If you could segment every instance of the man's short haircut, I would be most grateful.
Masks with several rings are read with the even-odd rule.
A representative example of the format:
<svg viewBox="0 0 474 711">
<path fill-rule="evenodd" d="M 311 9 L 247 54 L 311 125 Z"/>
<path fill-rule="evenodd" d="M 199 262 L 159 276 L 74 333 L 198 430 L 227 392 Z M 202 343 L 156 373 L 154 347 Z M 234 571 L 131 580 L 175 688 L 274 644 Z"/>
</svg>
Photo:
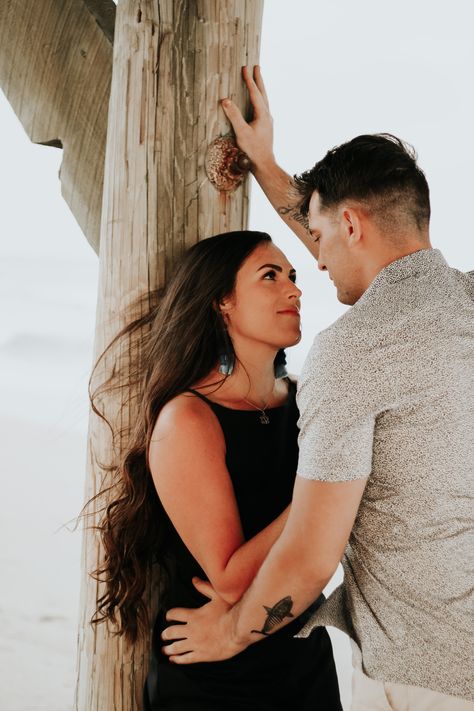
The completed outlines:
<svg viewBox="0 0 474 711">
<path fill-rule="evenodd" d="M 429 188 L 424 174 L 417 164 L 417 156 L 413 147 L 391 134 L 362 135 L 332 149 L 311 169 L 294 178 L 296 188 L 301 197 L 299 208 L 302 215 L 307 218 L 311 196 L 315 190 L 319 194 L 321 210 L 330 210 L 347 200 L 361 203 L 384 230 L 398 230 L 408 223 L 415 224 L 420 231 L 428 226 L 430 214 Z"/>
</svg>

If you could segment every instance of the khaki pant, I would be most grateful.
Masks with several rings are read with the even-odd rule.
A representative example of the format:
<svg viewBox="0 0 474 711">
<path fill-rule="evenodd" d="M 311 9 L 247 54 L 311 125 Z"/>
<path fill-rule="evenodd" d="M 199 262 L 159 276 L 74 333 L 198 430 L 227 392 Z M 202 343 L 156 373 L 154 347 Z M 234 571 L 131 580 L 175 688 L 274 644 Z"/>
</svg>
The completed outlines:
<svg viewBox="0 0 474 711">
<path fill-rule="evenodd" d="M 353 671 L 352 692 L 352 702 L 351 711 L 474 711 L 474 702 L 443 694 L 424 688 L 396 683 L 387 683 L 371 679 L 356 666 Z"/>
</svg>

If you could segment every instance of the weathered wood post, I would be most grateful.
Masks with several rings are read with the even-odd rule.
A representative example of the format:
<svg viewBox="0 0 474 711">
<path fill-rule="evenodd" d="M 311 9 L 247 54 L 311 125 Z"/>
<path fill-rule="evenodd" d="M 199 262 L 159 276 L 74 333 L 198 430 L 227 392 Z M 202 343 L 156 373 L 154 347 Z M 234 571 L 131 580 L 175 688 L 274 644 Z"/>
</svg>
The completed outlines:
<svg viewBox="0 0 474 711">
<path fill-rule="evenodd" d="M 243 108 L 245 99 L 240 73 L 241 65 L 257 63 L 263 0 L 118 0 L 115 30 L 111 95 L 109 108 L 100 245 L 100 272 L 95 345 L 95 359 L 123 324 L 122 310 L 140 294 L 164 285 L 176 257 L 189 245 L 214 233 L 246 227 L 249 186 L 245 182 L 233 192 L 220 192 L 210 183 L 205 170 L 206 150 L 213 140 L 230 130 L 218 100 L 230 94 Z M 94 531 L 85 530 L 83 550 L 83 580 L 79 637 L 79 666 L 76 699 L 77 711 L 134 711 L 141 708 L 141 693 L 148 660 L 149 639 L 128 649 L 121 639 L 108 634 L 104 624 L 93 630 L 88 622 L 95 608 L 99 587 L 87 574 L 97 566 L 102 551 Z M 110 461 L 112 453 L 109 431 L 95 415 L 91 415 L 89 430 L 87 499 L 100 489 L 103 473 L 97 463 Z M 105 414 L 113 422 L 121 408 L 123 392 L 104 402 Z M 103 376 L 109 373 L 113 364 L 105 358 Z M 133 418 L 133 405 L 129 406 L 127 418 Z"/>
</svg>

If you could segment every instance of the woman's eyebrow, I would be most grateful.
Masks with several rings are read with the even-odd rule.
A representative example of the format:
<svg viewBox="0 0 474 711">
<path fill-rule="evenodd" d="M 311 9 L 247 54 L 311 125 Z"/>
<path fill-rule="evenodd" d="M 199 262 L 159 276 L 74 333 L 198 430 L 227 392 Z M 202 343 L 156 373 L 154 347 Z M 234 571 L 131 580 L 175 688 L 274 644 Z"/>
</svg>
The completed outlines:
<svg viewBox="0 0 474 711">
<path fill-rule="evenodd" d="M 274 264 L 273 264 L 267 263 L 269 264 L 265 264 L 260 267 L 259 267 L 257 271 L 259 271 L 262 269 L 266 268 L 270 268 L 274 269 L 279 272 L 282 272 L 283 270 L 281 266 Z"/>
<path fill-rule="evenodd" d="M 257 272 L 258 271 L 265 268 L 271 268 L 279 272 L 283 272 L 283 270 L 281 266 L 274 264 L 272 264 L 268 263 L 270 264 L 265 264 L 258 268 Z M 296 273 L 296 271 L 294 268 L 290 268 L 289 271 L 290 275 L 292 273 Z"/>
</svg>

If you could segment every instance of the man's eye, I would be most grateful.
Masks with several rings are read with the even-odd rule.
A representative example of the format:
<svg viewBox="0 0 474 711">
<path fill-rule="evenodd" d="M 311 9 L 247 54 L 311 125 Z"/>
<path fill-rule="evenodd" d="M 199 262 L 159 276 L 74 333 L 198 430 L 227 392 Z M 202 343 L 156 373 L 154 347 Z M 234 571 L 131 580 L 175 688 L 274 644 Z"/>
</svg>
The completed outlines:
<svg viewBox="0 0 474 711">
<path fill-rule="evenodd" d="M 273 280 L 276 278 L 276 272 L 273 270 L 264 274 L 263 278 L 265 279 L 269 277 Z"/>
<path fill-rule="evenodd" d="M 315 243 L 319 242 L 320 238 L 320 235 L 317 236 L 313 235 L 313 239 L 314 243 Z"/>
</svg>

